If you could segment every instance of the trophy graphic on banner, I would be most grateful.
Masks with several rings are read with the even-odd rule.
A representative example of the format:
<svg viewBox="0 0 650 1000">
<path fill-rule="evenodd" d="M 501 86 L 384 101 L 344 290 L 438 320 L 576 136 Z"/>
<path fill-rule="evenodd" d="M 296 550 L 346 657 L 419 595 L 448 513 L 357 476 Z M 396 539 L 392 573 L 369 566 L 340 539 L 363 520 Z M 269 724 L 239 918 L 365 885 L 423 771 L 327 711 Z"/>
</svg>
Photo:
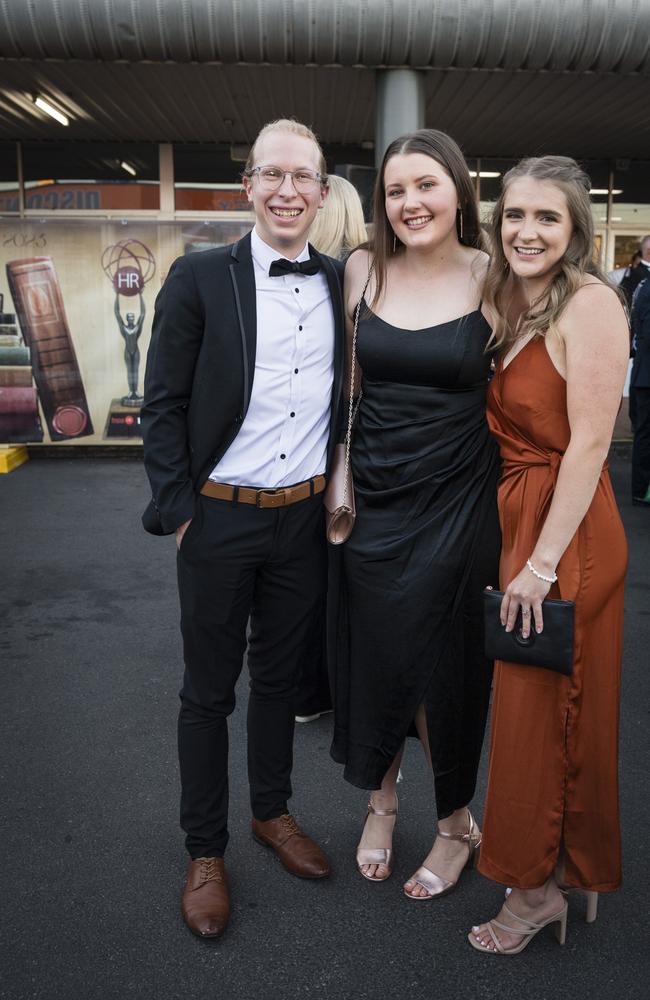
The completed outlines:
<svg viewBox="0 0 650 1000">
<path fill-rule="evenodd" d="M 155 260 L 149 248 L 139 240 L 128 239 L 107 247 L 102 256 L 101 265 L 115 291 L 114 312 L 119 331 L 124 341 L 124 358 L 127 375 L 128 395 L 112 400 L 106 424 L 105 437 L 141 437 L 139 411 L 144 399 L 138 392 L 140 354 L 138 343 L 146 313 L 143 295 L 144 286 L 155 274 Z M 122 312 L 121 298 L 132 299 L 138 298 L 138 313 L 134 309 Z"/>
</svg>

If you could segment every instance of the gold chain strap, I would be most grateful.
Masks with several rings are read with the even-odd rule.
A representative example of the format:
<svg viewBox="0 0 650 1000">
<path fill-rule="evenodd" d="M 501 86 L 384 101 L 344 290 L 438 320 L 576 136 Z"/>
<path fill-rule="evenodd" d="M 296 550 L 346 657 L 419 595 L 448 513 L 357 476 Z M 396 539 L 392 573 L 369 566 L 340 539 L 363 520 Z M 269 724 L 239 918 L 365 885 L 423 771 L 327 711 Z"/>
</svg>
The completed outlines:
<svg viewBox="0 0 650 1000">
<path fill-rule="evenodd" d="M 361 306 L 371 278 L 374 266 L 374 261 L 369 270 L 365 285 L 356 307 L 353 331 L 353 337 L 350 370 L 350 384 L 348 422 L 347 432 L 345 442 L 344 483 L 342 502 L 346 507 L 349 476 L 352 428 L 362 397 L 362 391 L 361 387 L 355 404 L 353 399 L 354 391 L 357 333 Z"/>
</svg>

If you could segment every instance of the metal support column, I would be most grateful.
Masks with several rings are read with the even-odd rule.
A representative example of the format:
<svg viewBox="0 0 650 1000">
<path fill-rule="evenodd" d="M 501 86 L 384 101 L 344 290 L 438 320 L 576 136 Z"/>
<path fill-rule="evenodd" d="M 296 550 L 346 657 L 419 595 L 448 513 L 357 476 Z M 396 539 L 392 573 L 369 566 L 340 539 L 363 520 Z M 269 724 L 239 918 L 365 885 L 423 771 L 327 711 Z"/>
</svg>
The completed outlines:
<svg viewBox="0 0 650 1000">
<path fill-rule="evenodd" d="M 406 69 L 392 69 L 377 72 L 375 148 L 375 164 L 379 169 L 386 148 L 390 142 L 400 135 L 425 127 L 425 119 L 424 72 Z"/>
</svg>

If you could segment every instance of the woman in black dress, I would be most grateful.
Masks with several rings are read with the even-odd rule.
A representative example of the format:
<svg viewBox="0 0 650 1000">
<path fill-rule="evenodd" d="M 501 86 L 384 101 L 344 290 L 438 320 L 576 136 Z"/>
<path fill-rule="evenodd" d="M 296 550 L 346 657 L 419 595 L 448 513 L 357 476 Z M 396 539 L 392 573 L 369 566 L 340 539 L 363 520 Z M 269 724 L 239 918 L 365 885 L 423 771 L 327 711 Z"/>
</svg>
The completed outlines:
<svg viewBox="0 0 650 1000">
<path fill-rule="evenodd" d="M 392 837 L 397 809 L 395 784 L 405 738 L 415 726 L 433 771 L 439 831 L 428 857 L 403 888 L 411 899 L 431 899 L 453 889 L 463 868 L 476 859 L 481 834 L 468 808 L 474 790 L 488 707 L 491 669 L 482 652 L 481 589 L 497 580 L 499 533 L 496 505 L 497 450 L 488 433 L 484 407 L 491 360 L 485 350 L 491 331 L 481 311 L 481 288 L 487 264 L 481 241 L 475 196 L 467 167 L 458 147 L 445 133 L 424 129 L 392 142 L 385 155 L 375 191 L 375 232 L 368 250 L 355 251 L 346 266 L 346 304 L 351 342 L 355 310 L 362 296 L 357 343 L 357 371 L 362 395 L 351 447 L 358 520 L 344 548 L 334 584 L 335 605 L 330 618 L 335 729 L 331 753 L 352 784 L 372 791 L 356 861 L 362 876 L 381 882 L 392 872 Z"/>
</svg>

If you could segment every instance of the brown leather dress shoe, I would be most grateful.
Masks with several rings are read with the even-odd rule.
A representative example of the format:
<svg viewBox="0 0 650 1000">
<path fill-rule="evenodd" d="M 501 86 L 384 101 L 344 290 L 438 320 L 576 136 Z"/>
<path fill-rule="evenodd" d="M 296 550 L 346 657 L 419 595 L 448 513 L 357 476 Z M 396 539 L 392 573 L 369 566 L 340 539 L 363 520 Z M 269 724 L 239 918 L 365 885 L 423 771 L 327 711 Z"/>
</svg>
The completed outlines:
<svg viewBox="0 0 650 1000">
<path fill-rule="evenodd" d="M 198 936 L 214 938 L 220 936 L 226 928 L 230 913 L 230 897 L 224 869 L 224 859 L 220 857 L 203 857 L 189 861 L 186 884 L 182 896 L 181 907 L 183 919 L 191 931 Z"/>
<path fill-rule="evenodd" d="M 329 863 L 318 845 L 299 828 L 294 818 L 289 813 L 267 821 L 252 820 L 252 832 L 255 839 L 275 852 L 285 869 L 291 873 L 300 877 L 313 879 L 325 877 L 330 873 Z"/>
</svg>

